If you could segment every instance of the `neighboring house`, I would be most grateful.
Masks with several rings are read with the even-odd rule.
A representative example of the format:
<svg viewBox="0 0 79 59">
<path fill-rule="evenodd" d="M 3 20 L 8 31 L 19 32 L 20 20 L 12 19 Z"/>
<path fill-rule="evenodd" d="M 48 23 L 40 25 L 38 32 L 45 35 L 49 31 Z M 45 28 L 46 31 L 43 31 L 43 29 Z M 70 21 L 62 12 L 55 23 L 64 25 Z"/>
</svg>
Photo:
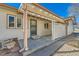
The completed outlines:
<svg viewBox="0 0 79 59">
<path fill-rule="evenodd" d="M 27 51 L 28 47 L 29 49 L 28 44 L 28 38 L 32 38 L 36 39 L 34 38 L 39 38 L 41 37 L 50 35 L 52 38 L 51 40 L 55 40 L 57 38 L 66 36 L 65 22 L 62 18 L 51 12 L 47 9 L 43 7 L 38 4 L 34 3 L 24 3 L 26 4 L 21 4 L 21 5 L 19 9 L 19 10 L 15 8 L 8 6 L 4 4 L 0 4 L 0 40 L 5 40 L 13 38 L 18 38 L 18 40 L 23 39 L 24 39 L 24 47 Z M 72 22 L 69 22 L 70 25 L 69 25 L 69 29 L 68 33 L 70 34 L 74 31 L 72 31 L 71 32 L 69 31 L 73 29 L 70 27 L 71 26 L 74 25 L 70 23 Z"/>
</svg>

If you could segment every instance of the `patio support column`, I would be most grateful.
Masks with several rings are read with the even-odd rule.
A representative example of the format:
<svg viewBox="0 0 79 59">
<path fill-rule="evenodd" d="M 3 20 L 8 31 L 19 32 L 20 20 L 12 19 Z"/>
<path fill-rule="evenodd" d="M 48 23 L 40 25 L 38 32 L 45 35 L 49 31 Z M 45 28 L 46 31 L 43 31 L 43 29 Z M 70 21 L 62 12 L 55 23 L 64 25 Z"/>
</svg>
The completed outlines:
<svg viewBox="0 0 79 59">
<path fill-rule="evenodd" d="M 52 21 L 52 40 L 56 39 L 55 38 L 55 24 L 54 23 L 56 22 Z"/>
<path fill-rule="evenodd" d="M 23 22 L 24 24 L 23 25 L 24 29 L 23 27 L 24 31 L 23 29 L 24 33 L 24 50 L 28 50 L 28 30 L 27 26 L 28 28 L 28 24 L 27 11 L 27 4 L 25 2 L 23 5 Z"/>
</svg>

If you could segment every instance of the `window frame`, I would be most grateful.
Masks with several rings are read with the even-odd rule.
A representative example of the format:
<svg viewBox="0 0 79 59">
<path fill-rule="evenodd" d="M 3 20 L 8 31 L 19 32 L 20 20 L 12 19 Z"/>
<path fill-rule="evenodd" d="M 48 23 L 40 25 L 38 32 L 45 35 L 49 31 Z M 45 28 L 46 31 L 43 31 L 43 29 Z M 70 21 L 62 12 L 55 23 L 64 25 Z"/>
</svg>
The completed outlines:
<svg viewBox="0 0 79 59">
<path fill-rule="evenodd" d="M 6 23 L 7 21 L 6 25 L 7 23 L 7 28 L 10 29 L 23 29 L 23 21 L 21 17 L 21 27 L 17 27 L 18 22 L 17 24 L 18 19 L 17 15 L 15 15 L 7 14 L 7 18 Z M 9 16 L 15 17 L 14 18 L 14 27 L 9 27 Z M 22 17 L 23 17 L 23 16 L 22 15 Z"/>
<path fill-rule="evenodd" d="M 8 27 L 8 28 L 13 29 L 17 28 L 16 27 L 16 17 L 17 16 L 13 15 L 8 14 L 7 17 L 7 21 L 8 25 L 7 23 Z M 14 17 L 14 27 L 9 27 L 9 16 Z"/>
<path fill-rule="evenodd" d="M 44 23 L 44 29 L 49 29 L 49 23 Z"/>
<path fill-rule="evenodd" d="M 19 27 L 17 26 L 18 22 L 17 24 L 18 19 L 18 15 L 16 18 L 16 28 L 20 29 L 23 28 L 23 19 L 22 21 L 23 17 L 22 15 L 21 22 L 21 27 Z"/>
</svg>

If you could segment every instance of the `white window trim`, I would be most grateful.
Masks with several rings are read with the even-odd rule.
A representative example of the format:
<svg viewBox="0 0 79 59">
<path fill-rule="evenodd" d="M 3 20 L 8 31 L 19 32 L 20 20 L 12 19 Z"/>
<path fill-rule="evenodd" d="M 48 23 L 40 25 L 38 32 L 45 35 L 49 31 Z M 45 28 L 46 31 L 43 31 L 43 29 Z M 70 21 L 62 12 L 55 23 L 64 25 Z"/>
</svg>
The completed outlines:
<svg viewBox="0 0 79 59">
<path fill-rule="evenodd" d="M 16 16 L 12 15 L 8 15 L 7 18 L 8 16 L 7 20 L 8 18 L 8 28 L 13 28 L 11 29 L 16 28 Z M 9 27 L 9 16 L 15 17 L 14 18 L 14 27 Z"/>
</svg>

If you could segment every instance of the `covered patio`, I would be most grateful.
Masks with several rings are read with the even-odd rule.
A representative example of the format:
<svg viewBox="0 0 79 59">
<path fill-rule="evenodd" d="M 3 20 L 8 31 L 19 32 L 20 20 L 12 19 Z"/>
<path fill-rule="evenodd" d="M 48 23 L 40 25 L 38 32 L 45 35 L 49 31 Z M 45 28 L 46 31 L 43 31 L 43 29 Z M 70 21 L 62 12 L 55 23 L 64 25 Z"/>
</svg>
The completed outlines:
<svg viewBox="0 0 79 59">
<path fill-rule="evenodd" d="M 51 12 L 48 13 L 51 15 L 51 18 L 46 16 L 43 16 L 40 14 L 35 12 L 30 12 L 28 11 L 29 9 L 27 10 L 28 5 L 27 4 L 23 4 L 22 8 L 23 7 L 22 13 L 23 12 L 23 32 L 24 32 L 24 41 L 22 40 L 23 41 L 23 44 L 21 43 L 23 46 L 21 46 L 23 49 L 26 50 L 27 52 L 28 50 L 33 49 L 40 47 L 40 46 L 44 46 L 44 43 L 46 46 L 47 44 L 51 43 L 56 40 L 56 38 L 58 38 L 58 37 L 62 37 L 62 35 L 59 36 L 59 35 L 56 35 L 56 33 L 54 33 L 58 31 L 58 32 L 61 32 L 59 30 L 55 31 L 57 29 L 61 26 L 61 28 L 63 28 L 62 25 L 58 26 L 60 23 L 64 23 L 64 21 L 62 21 L 62 19 L 59 17 L 55 15 L 51 14 Z M 45 37 L 41 37 L 42 38 L 36 39 L 36 40 L 31 40 L 31 39 L 28 39 L 29 33 L 30 33 L 30 31 L 31 31 L 31 33 L 35 33 L 36 34 L 36 36 L 39 36 L 40 35 L 40 36 L 45 36 Z M 28 17 L 28 14 L 31 15 L 38 17 L 39 18 L 31 17 L 32 20 L 33 20 L 33 18 L 35 18 L 34 20 L 40 20 L 35 22 L 33 21 L 30 21 L 33 22 L 31 23 L 32 25 L 30 27 L 28 27 L 29 19 L 31 19 Z M 49 24 L 47 24 L 48 22 L 46 24 L 44 22 L 46 22 L 46 20 L 49 20 L 51 24 L 49 25 Z M 56 26 L 55 22 L 60 22 L 60 23 L 58 23 Z M 47 35 L 51 34 L 51 36 L 48 37 L 48 36 L 46 36 Z M 41 21 L 41 20 L 38 19 L 44 19 L 44 21 Z M 41 24 L 38 26 L 38 23 Z M 35 31 L 37 31 L 37 35 Z M 45 12 L 48 12 L 48 11 L 45 11 Z M 47 29 L 49 28 L 50 30 Z M 38 6 L 36 6 L 37 8 Z M 36 23 L 36 22 L 38 22 L 38 23 Z M 57 27 L 57 28 L 54 28 Z M 31 29 L 28 29 L 31 28 Z M 49 26 L 51 26 L 49 27 Z M 35 30 L 35 29 L 37 29 Z M 43 9 L 42 9 L 43 10 Z M 53 17 L 53 18 L 52 18 Z M 33 23 L 33 24 L 32 24 Z M 35 23 L 35 24 L 34 23 Z M 37 25 L 36 25 L 37 24 Z M 47 25 L 48 25 L 48 26 Z M 32 27 L 31 27 L 32 26 Z M 46 28 L 46 29 L 45 29 Z M 33 29 L 33 30 L 32 30 Z M 30 30 L 30 31 L 29 31 Z M 32 31 L 31 30 L 32 30 Z M 63 31 L 64 32 L 64 31 Z M 60 33 L 59 33 L 60 34 Z"/>
</svg>

